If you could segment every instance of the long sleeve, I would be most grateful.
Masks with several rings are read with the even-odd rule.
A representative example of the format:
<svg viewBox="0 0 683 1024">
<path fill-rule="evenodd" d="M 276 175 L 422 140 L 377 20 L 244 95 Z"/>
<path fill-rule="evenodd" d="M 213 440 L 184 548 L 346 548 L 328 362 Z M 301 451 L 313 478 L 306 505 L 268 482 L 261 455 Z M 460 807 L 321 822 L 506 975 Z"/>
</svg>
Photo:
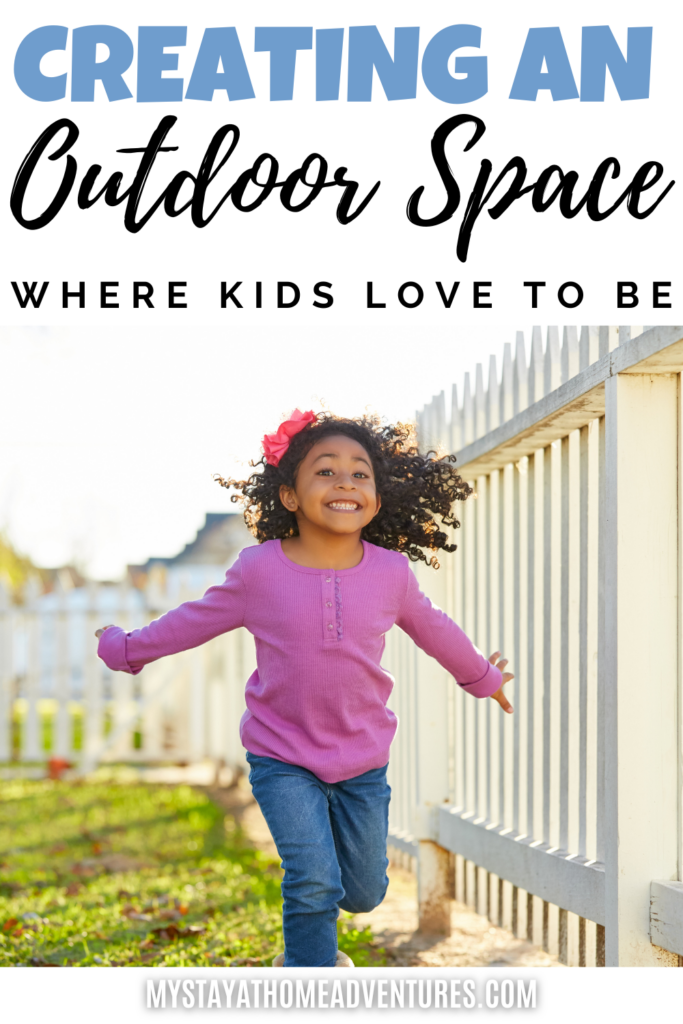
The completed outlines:
<svg viewBox="0 0 683 1024">
<path fill-rule="evenodd" d="M 396 622 L 422 650 L 439 662 L 454 678 L 463 689 L 477 697 L 486 697 L 498 690 L 502 682 L 502 673 L 484 657 L 455 622 L 441 610 L 433 605 L 420 589 L 413 572 L 409 570 L 406 594 Z"/>
<path fill-rule="evenodd" d="M 116 626 L 106 629 L 99 639 L 98 654 L 111 670 L 138 674 L 144 665 L 165 656 L 196 647 L 221 634 L 239 627 L 244 621 L 246 597 L 239 558 L 228 571 L 222 584 L 209 588 L 201 599 L 185 603 L 163 615 L 143 628 L 128 633 Z"/>
</svg>

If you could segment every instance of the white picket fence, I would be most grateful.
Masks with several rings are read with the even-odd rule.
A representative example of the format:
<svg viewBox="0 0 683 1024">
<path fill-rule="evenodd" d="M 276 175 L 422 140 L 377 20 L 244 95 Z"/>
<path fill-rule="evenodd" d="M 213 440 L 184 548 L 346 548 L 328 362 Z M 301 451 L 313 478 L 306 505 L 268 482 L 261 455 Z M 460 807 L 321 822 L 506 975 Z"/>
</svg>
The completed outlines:
<svg viewBox="0 0 683 1024">
<path fill-rule="evenodd" d="M 385 661 L 399 681 L 393 701 L 402 722 L 392 754 L 392 842 L 420 864 L 421 904 L 427 923 L 446 929 L 444 897 L 451 893 L 574 965 L 678 965 L 683 949 L 683 886 L 681 882 L 680 674 L 681 612 L 679 499 L 683 328 L 565 328 L 561 345 L 557 329 L 533 331 L 529 364 L 520 334 L 514 358 L 506 345 L 501 377 L 492 358 L 487 391 L 479 365 L 473 391 L 467 376 L 461 404 L 454 386 L 449 419 L 442 391 L 417 416 L 421 444 L 457 452 L 459 466 L 477 494 L 461 507 L 457 554 L 442 556 L 442 569 L 416 568 L 423 589 L 455 618 L 483 651 L 503 650 L 517 678 L 507 688 L 516 713 L 506 717 L 494 702 L 473 700 L 396 630 L 390 637 Z"/>
<path fill-rule="evenodd" d="M 528 363 L 521 334 L 514 355 L 507 345 L 500 374 L 492 358 L 487 388 L 479 365 L 473 389 L 467 375 L 461 403 L 454 386 L 449 417 L 443 392 L 417 415 L 421 444 L 451 450 L 477 494 L 461 506 L 456 554 L 442 554 L 440 570 L 416 566 L 422 588 L 455 618 L 483 651 L 504 650 L 516 679 L 508 686 L 516 714 L 506 717 L 494 702 L 470 698 L 397 628 L 388 635 L 384 662 L 397 678 L 391 703 L 401 720 L 390 763 L 392 798 L 390 840 L 395 854 L 417 868 L 422 927 L 448 931 L 452 895 L 572 964 L 677 966 L 683 951 L 681 764 L 681 498 L 681 387 L 683 328 L 602 328 L 558 329 L 534 330 Z M 146 668 L 138 677 L 109 672 L 95 656 L 94 629 L 111 621 L 131 630 L 202 591 L 198 578 L 175 590 L 152 578 L 146 591 L 101 585 L 41 595 L 34 589 L 18 607 L 0 587 L 0 761 L 44 762 L 49 735 L 50 752 L 88 768 L 105 761 L 195 761 L 209 757 L 237 768 L 245 763 L 236 728 L 244 706 L 243 686 L 254 665 L 253 641 L 241 630 Z"/>
<path fill-rule="evenodd" d="M 105 762 L 190 763 L 210 758 L 235 768 L 246 765 L 236 726 L 244 708 L 244 683 L 255 666 L 253 642 L 243 629 L 220 637 L 205 646 L 149 665 L 138 677 L 111 671 L 96 656 L 95 629 L 112 622 L 128 630 L 140 627 L 175 604 L 199 595 L 193 592 L 170 593 L 153 584 L 144 592 L 125 584 L 117 587 L 99 584 L 67 590 L 60 587 L 45 596 L 34 583 L 23 604 L 14 606 L 0 583 L 0 763 L 13 761 L 28 766 L 54 755 L 87 770 Z"/>
</svg>

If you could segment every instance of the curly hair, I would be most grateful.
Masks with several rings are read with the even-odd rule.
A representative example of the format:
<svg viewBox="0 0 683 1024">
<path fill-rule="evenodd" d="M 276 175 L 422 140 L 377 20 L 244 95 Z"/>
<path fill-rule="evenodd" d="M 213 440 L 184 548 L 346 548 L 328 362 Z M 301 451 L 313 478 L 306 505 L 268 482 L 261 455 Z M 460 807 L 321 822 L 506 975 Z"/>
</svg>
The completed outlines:
<svg viewBox="0 0 683 1024">
<path fill-rule="evenodd" d="M 453 465 L 457 458 L 453 454 L 439 455 L 434 449 L 421 454 L 416 444 L 414 428 L 409 424 L 386 425 L 375 414 L 349 419 L 324 412 L 293 437 L 278 466 L 267 463 L 264 456 L 249 465 L 262 468 L 244 480 L 225 479 L 217 474 L 214 479 L 222 486 L 236 489 L 230 500 L 243 503 L 246 524 L 259 543 L 273 539 L 285 539 L 299 534 L 296 516 L 284 507 L 278 494 L 282 485 L 294 488 L 298 468 L 314 444 L 330 435 L 343 435 L 357 441 L 369 455 L 381 504 L 379 512 L 362 530 L 363 539 L 380 547 L 403 552 L 413 561 L 421 560 L 436 569 L 440 566 L 435 554 L 427 556 L 424 550 L 454 552 L 457 545 L 448 543 L 448 536 L 441 527 L 457 528 L 461 525 L 453 513 L 453 502 L 465 500 L 473 490 L 457 473 Z"/>
</svg>

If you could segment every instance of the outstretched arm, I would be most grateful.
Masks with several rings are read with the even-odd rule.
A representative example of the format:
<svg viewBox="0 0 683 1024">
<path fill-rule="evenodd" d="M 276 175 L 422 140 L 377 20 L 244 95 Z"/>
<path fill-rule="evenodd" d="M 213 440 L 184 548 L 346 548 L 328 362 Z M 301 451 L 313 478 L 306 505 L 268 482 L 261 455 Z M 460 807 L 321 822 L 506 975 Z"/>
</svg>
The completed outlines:
<svg viewBox="0 0 683 1024">
<path fill-rule="evenodd" d="M 501 653 L 497 652 L 487 660 L 455 622 L 444 612 L 435 606 L 420 589 L 413 572 L 408 570 L 409 577 L 404 601 L 396 621 L 399 626 L 412 638 L 417 645 L 441 664 L 464 690 L 478 697 L 493 696 L 505 711 L 510 707 L 501 688 L 512 678 L 512 673 L 502 673 L 508 661 L 498 661 Z"/>
<path fill-rule="evenodd" d="M 128 633 L 116 626 L 109 626 L 97 630 L 96 635 L 99 639 L 98 655 L 112 670 L 138 674 L 144 665 L 165 656 L 196 647 L 221 634 L 243 625 L 245 606 L 245 593 L 238 559 L 227 573 L 223 584 L 209 588 L 201 599 L 186 603 L 166 613 L 145 627 Z"/>
</svg>

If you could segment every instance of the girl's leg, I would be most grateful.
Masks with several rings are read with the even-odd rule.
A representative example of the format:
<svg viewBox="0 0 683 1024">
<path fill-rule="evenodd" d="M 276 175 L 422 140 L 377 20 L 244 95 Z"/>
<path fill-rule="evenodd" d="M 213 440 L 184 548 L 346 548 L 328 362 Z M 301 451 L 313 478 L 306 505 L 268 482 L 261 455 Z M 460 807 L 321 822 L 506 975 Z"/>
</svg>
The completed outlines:
<svg viewBox="0 0 683 1024">
<path fill-rule="evenodd" d="M 335 966 L 337 949 L 337 929 L 338 905 L 344 894 L 331 826 L 328 797 L 329 787 L 306 769 L 269 758 L 247 754 L 251 768 L 249 779 L 256 799 L 263 813 L 277 847 L 285 873 L 282 885 L 283 905 L 283 929 L 285 941 L 285 966 Z"/>
<path fill-rule="evenodd" d="M 382 902 L 388 885 L 386 847 L 388 828 L 388 810 L 391 790 L 386 780 L 386 766 L 331 786 L 330 813 L 344 895 L 338 904 L 341 908 L 353 913 L 368 912 Z"/>
</svg>

